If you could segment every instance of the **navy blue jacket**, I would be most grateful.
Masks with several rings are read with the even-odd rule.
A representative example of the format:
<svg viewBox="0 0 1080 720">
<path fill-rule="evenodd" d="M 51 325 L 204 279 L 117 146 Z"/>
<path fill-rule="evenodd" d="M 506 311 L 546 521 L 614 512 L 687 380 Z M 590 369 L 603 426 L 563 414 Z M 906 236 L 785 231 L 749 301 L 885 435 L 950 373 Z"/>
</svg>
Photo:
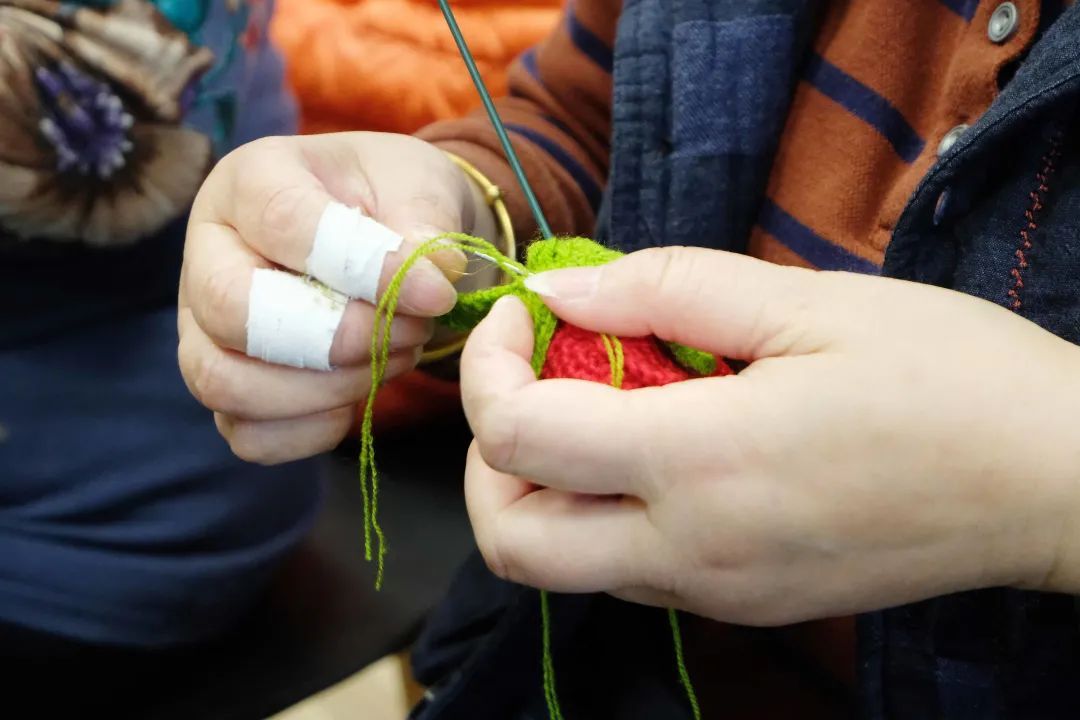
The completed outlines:
<svg viewBox="0 0 1080 720">
<path fill-rule="evenodd" d="M 132 200 L 131 185 L 157 189 L 134 162 L 107 182 L 92 174 L 58 170 L 50 177 L 50 146 L 33 132 L 50 106 L 12 108 L 33 93 L 18 91 L 0 116 L 0 186 L 4 187 L 0 224 L 0 663 L 7 659 L 6 626 L 92 645 L 157 648 L 195 643 L 219 634 L 250 609 L 281 560 L 309 532 L 322 494 L 311 462 L 264 469 L 238 460 L 215 429 L 210 413 L 192 397 L 177 367 L 177 292 L 188 212 L 161 199 L 153 207 L 166 225 L 133 243 L 97 247 L 76 238 L 55 241 L 14 234 L 9 219 L 37 211 L 39 220 L 78 217 L 89 227 L 91 203 L 102 198 L 127 198 L 116 206 L 140 218 L 157 217 Z M 267 43 L 244 44 L 242 33 L 249 27 L 263 37 L 273 3 L 243 4 L 225 0 L 143 3 L 86 1 L 14 11 L 4 2 L 0 33 L 15 62 L 5 62 L 2 89 L 23 88 L 21 75 L 45 71 L 32 63 L 26 47 L 43 47 L 19 12 L 72 15 L 79 5 L 101 9 L 102 37 L 140 47 L 160 35 L 175 50 L 189 39 L 215 57 L 214 67 L 188 88 L 189 111 L 173 121 L 152 116 L 131 92 L 132 79 L 183 66 L 172 54 L 169 67 L 133 65 L 123 81 L 104 70 L 84 76 L 74 88 L 94 87 L 94 94 L 60 91 L 58 105 L 75 117 L 92 117 L 77 128 L 95 141 L 75 142 L 86 158 L 117 137 L 99 112 L 101 93 L 110 93 L 135 118 L 130 130 L 133 157 L 152 161 L 160 177 L 201 177 L 187 166 L 197 160 L 175 153 L 167 165 L 152 142 L 177 142 L 172 124 L 214 142 L 216 156 L 258 137 L 294 132 L 296 107 L 286 90 L 282 59 Z M 131 23 L 111 14 L 151 12 L 155 4 L 163 15 L 131 31 Z M 40 155 L 11 153 L 15 128 L 23 129 Z M 33 157 L 34 194 L 11 189 L 29 170 L 18 165 Z M 160 98 L 176 86 L 160 79 Z M 73 59 L 70 66 L 94 65 Z"/>
<path fill-rule="evenodd" d="M 615 48 L 612 165 L 597 237 L 627 251 L 651 245 L 694 245 L 741 251 L 760 207 L 775 148 L 814 26 L 815 4 L 793 0 L 625 0 Z M 934 167 L 916 190 L 898 223 L 884 263 L 884 275 L 956 289 L 1004 305 L 1070 342 L 1080 341 L 1080 8 L 1074 5 L 1047 30 L 989 110 Z M 866 718 L 915 719 L 1080 718 L 1080 615 L 1073 597 L 994 588 L 865 615 L 859 621 L 859 715 Z M 547 718 L 540 683 L 539 611 L 535 592 L 495 580 L 474 557 L 419 641 L 414 662 L 419 679 L 434 688 L 414 716 L 423 720 Z M 554 646 L 562 707 L 567 718 L 690 718 L 675 676 L 663 614 L 594 595 L 554 598 Z M 1021 236 L 1036 198 L 1041 208 L 1027 248 Z M 1017 431 L 1037 433 L 1039 420 L 1017 410 Z M 1039 369 L 1018 367 L 1016 393 L 1022 402 L 1024 376 Z"/>
</svg>

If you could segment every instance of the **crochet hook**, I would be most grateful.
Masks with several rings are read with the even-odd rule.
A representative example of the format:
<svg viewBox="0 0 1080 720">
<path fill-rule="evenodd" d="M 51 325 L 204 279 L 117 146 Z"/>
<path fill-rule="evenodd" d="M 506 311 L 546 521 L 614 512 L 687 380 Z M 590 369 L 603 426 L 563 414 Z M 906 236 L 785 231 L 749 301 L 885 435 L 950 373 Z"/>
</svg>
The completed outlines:
<svg viewBox="0 0 1080 720">
<path fill-rule="evenodd" d="M 554 237 L 546 218 L 520 163 L 518 156 L 511 143 L 506 129 L 483 80 L 447 0 L 439 0 L 439 5 L 462 58 L 508 160 L 543 237 L 549 239 Z"/>
</svg>

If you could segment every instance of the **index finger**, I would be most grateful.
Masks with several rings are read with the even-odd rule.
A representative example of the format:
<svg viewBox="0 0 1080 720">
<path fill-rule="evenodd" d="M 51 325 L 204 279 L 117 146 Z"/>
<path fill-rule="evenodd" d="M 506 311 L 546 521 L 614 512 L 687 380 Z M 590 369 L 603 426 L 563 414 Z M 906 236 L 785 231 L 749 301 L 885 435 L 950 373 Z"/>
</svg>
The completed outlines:
<svg viewBox="0 0 1080 720">
<path fill-rule="evenodd" d="M 336 174 L 330 189 L 309 163 L 304 152 L 306 138 L 274 138 L 251 144 L 227 157 L 213 172 L 196 201 L 191 227 L 216 223 L 236 231 L 246 245 L 262 257 L 279 266 L 311 276 L 349 297 L 374 302 L 418 243 L 372 217 L 373 195 L 361 168 L 333 168 Z M 401 289 L 401 310 L 422 315 L 439 315 L 452 307 L 456 294 L 447 277 L 460 271 L 463 261 L 458 253 L 440 252 L 419 260 L 410 271 Z M 315 148 L 325 154 L 327 148 Z"/>
</svg>

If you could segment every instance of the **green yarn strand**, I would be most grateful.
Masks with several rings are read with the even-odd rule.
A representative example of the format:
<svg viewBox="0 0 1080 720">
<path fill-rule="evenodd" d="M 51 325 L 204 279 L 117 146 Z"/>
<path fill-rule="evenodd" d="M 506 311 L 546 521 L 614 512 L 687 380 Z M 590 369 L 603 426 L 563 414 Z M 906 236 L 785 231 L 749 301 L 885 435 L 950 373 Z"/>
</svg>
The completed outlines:
<svg viewBox="0 0 1080 720">
<path fill-rule="evenodd" d="M 539 590 L 542 624 L 542 662 L 543 684 L 546 704 L 548 710 L 549 720 L 564 720 L 557 696 L 553 656 L 551 645 L 551 616 L 548 591 Z"/>
<path fill-rule="evenodd" d="M 690 370 L 704 377 L 711 376 L 717 370 L 717 361 L 715 355 L 674 343 L 666 343 L 677 363 L 683 367 Z"/>
<path fill-rule="evenodd" d="M 701 714 L 695 690 L 685 662 L 683 643 L 677 612 L 669 607 L 668 614 L 677 669 L 680 682 L 686 694 L 693 716 L 694 720 L 701 720 Z M 625 371 L 625 361 L 622 343 L 617 337 L 605 334 L 600 335 L 611 367 L 611 385 L 616 388 L 622 388 Z M 548 652 L 547 623 L 545 623 L 545 663 L 550 662 Z M 548 679 L 545 673 L 545 684 Z"/>
<path fill-rule="evenodd" d="M 685 661 L 682 637 L 679 622 L 677 611 L 669 608 L 668 615 L 672 636 L 678 674 L 691 708 L 694 720 L 701 720 L 702 717 L 696 693 L 689 674 Z"/>
<path fill-rule="evenodd" d="M 438 251 L 455 248 L 464 252 L 482 256 L 519 273 L 526 271 L 517 261 L 507 257 L 492 243 L 461 233 L 448 233 L 426 242 L 410 254 L 392 278 L 376 307 L 374 327 L 371 343 L 371 385 L 365 406 L 361 427 L 361 449 L 359 459 L 359 473 L 363 502 L 365 559 L 370 562 L 374 559 L 377 565 L 375 588 L 381 589 L 384 575 L 386 548 L 385 535 L 378 521 L 379 493 L 379 481 L 374 451 L 373 418 L 375 399 L 384 380 L 390 354 L 390 330 L 397 308 L 403 283 L 408 272 L 421 259 Z"/>
<path fill-rule="evenodd" d="M 618 389 L 622 388 L 624 379 L 625 369 L 625 363 L 623 347 L 621 341 L 616 337 L 601 333 L 600 337 L 609 361 L 611 369 L 611 386 Z"/>
</svg>

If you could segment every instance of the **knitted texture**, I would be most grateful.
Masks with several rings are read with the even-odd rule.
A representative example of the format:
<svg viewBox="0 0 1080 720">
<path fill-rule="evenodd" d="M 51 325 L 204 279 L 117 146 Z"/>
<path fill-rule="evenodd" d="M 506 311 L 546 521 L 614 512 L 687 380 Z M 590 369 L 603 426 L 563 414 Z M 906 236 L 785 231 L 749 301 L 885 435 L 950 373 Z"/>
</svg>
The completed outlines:
<svg viewBox="0 0 1080 720">
<path fill-rule="evenodd" d="M 509 284 L 460 295 L 454 309 L 438 321 L 451 329 L 464 332 L 472 329 L 484 318 L 497 300 L 506 295 L 515 295 L 523 302 L 531 315 L 534 327 L 535 343 L 531 363 L 534 371 L 539 375 L 550 342 L 558 322 L 556 316 L 549 310 L 540 297 L 526 288 L 521 277 L 517 277 Z"/>
<path fill-rule="evenodd" d="M 608 383 L 610 379 L 610 364 L 598 334 L 577 329 L 560 322 L 539 296 L 524 286 L 524 275 L 515 275 L 508 284 L 460 295 L 456 306 L 438 321 L 456 331 L 469 331 L 483 319 L 497 300 L 506 295 L 515 295 L 525 304 L 533 320 L 535 341 L 531 364 L 538 377 L 576 377 Z M 625 347 L 633 348 L 633 359 L 628 355 L 626 363 L 627 376 L 624 386 L 628 389 L 674 382 L 692 377 L 730 374 L 731 370 L 711 354 L 673 343 L 661 343 L 655 339 L 621 339 Z M 598 266 L 617 260 L 623 254 L 586 238 L 568 237 L 533 242 L 528 248 L 524 267 L 531 273 L 573 267 Z M 549 347 L 556 336 L 564 333 L 568 336 L 559 338 L 560 349 L 552 357 Z M 545 369 L 545 363 L 556 363 L 555 367 Z M 572 374 L 576 371 L 586 373 L 588 377 Z M 600 356 L 590 351 L 595 344 Z"/>
<path fill-rule="evenodd" d="M 544 363 L 539 376 L 544 379 L 571 378 L 611 384 L 612 371 L 610 359 L 601 335 L 566 323 L 559 323 L 549 345 Z M 620 338 L 623 355 L 623 373 L 621 387 L 628 390 L 645 387 L 661 386 L 705 375 L 728 375 L 733 372 L 726 364 L 712 359 L 712 372 L 698 374 L 679 365 L 665 345 L 651 338 Z"/>
</svg>

